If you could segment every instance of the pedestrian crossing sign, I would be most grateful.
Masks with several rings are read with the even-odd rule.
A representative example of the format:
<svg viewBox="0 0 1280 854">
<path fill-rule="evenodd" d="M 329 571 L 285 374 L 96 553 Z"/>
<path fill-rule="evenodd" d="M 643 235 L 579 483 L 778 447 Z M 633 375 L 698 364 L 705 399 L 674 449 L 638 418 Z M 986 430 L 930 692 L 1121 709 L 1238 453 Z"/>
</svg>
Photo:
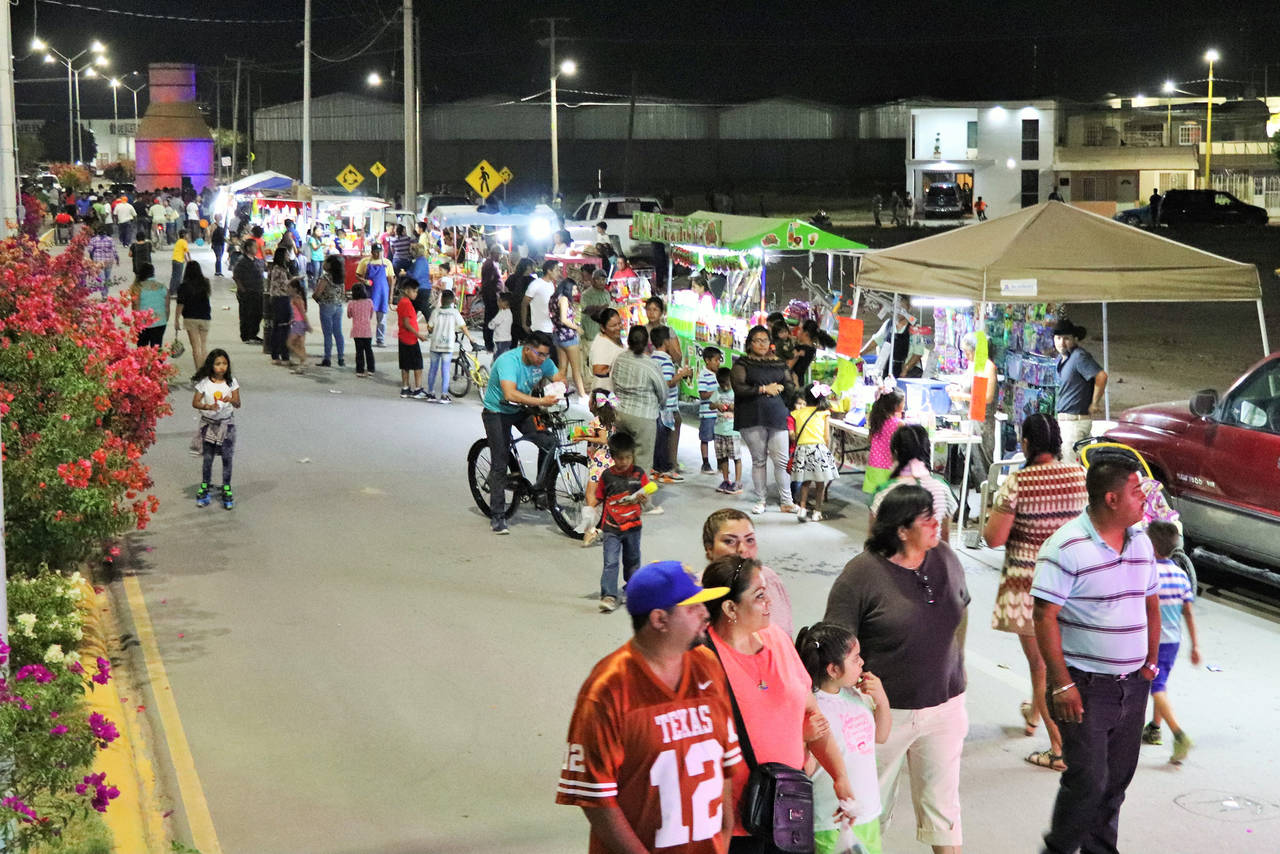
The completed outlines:
<svg viewBox="0 0 1280 854">
<path fill-rule="evenodd" d="M 371 165 L 369 170 L 376 178 L 379 178 L 386 173 L 386 169 L 381 162 L 376 162 Z"/>
<path fill-rule="evenodd" d="M 466 177 L 466 182 L 481 198 L 486 198 L 500 186 L 504 183 L 501 173 L 485 160 L 481 160 L 476 166 Z"/>
<path fill-rule="evenodd" d="M 336 176 L 338 183 L 349 192 L 353 191 L 357 187 L 364 181 L 364 177 L 353 165 L 349 164 Z"/>
</svg>

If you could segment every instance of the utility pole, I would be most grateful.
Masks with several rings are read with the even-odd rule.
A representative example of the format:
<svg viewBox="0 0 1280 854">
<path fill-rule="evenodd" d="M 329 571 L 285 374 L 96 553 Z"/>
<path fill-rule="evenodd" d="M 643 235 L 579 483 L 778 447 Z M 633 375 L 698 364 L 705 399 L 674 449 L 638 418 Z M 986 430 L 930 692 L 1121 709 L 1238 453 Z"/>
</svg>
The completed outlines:
<svg viewBox="0 0 1280 854">
<path fill-rule="evenodd" d="M 403 0 L 403 64 L 404 162 L 404 206 L 409 209 L 416 200 L 417 186 L 416 140 L 415 93 L 414 43 L 413 14 L 413 0 Z"/>
<path fill-rule="evenodd" d="M 236 181 L 238 174 L 238 125 L 240 84 L 241 58 L 236 58 L 235 86 L 233 92 L 232 117 L 232 139 L 231 180 Z"/>
<path fill-rule="evenodd" d="M 0 222 L 0 236 L 9 237 L 17 233 L 21 224 L 17 220 L 18 194 L 17 170 L 15 146 L 15 104 L 13 92 L 12 36 L 10 22 L 10 5 L 6 2 L 0 12 Z M 0 546 L 0 584 L 3 584 L 3 546 Z"/>
<path fill-rule="evenodd" d="M 215 173 L 221 178 L 223 174 L 221 147 L 221 81 L 220 77 L 221 65 L 215 67 Z"/>
<path fill-rule="evenodd" d="M 247 169 L 251 174 L 254 168 L 252 158 L 253 154 L 252 117 L 252 74 L 251 69 L 245 71 L 246 83 L 246 149 Z"/>
<path fill-rule="evenodd" d="M 414 140 L 415 144 L 415 175 L 418 179 L 419 186 L 423 183 L 420 172 L 423 168 L 421 122 L 422 63 L 421 58 L 421 19 L 415 19 L 415 68 L 419 71 L 415 76 Z M 416 210 L 416 191 L 420 188 L 416 187 L 413 195 L 406 199 L 406 208 L 410 210 Z"/>
<path fill-rule="evenodd" d="M 550 116 L 552 175 L 552 197 L 551 202 L 554 207 L 559 192 L 558 133 L 557 100 L 557 78 L 560 70 L 557 63 L 556 42 L 556 23 L 569 20 L 561 17 L 546 17 L 533 19 L 533 23 L 546 23 L 548 27 L 549 64 Z"/>
<path fill-rule="evenodd" d="M 302 148 L 301 183 L 307 186 L 312 184 L 311 151 L 312 135 L 311 122 L 311 34 L 312 0 L 305 0 L 304 15 L 304 30 L 303 49 L 304 53 L 303 76 L 302 133 Z"/>
<path fill-rule="evenodd" d="M 625 195 L 630 192 L 632 157 L 635 119 L 638 79 L 638 72 L 634 66 L 632 72 L 626 145 L 624 151 L 623 191 Z"/>
</svg>

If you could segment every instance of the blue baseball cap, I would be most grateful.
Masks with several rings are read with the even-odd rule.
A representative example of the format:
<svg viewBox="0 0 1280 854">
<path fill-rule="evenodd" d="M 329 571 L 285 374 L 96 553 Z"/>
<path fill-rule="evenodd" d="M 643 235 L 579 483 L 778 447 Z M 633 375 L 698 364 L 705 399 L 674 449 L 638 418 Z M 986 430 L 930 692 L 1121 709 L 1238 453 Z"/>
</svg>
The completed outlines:
<svg viewBox="0 0 1280 854">
<path fill-rule="evenodd" d="M 676 606 L 696 604 L 726 596 L 730 591 L 728 587 L 701 587 L 679 561 L 659 561 L 642 566 L 626 584 L 626 603 L 628 612 L 633 615 L 647 614 L 654 609 L 668 610 Z"/>
</svg>

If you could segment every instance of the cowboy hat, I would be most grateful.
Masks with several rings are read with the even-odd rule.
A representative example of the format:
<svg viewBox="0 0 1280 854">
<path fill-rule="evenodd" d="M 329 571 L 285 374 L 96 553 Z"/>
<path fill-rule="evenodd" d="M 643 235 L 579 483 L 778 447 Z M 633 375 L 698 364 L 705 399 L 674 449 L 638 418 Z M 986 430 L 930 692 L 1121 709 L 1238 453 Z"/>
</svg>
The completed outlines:
<svg viewBox="0 0 1280 854">
<path fill-rule="evenodd" d="M 1087 334 L 1086 327 L 1078 326 L 1068 319 L 1063 318 L 1058 320 L 1053 330 L 1053 336 L 1072 336 L 1079 340 L 1083 340 Z"/>
</svg>

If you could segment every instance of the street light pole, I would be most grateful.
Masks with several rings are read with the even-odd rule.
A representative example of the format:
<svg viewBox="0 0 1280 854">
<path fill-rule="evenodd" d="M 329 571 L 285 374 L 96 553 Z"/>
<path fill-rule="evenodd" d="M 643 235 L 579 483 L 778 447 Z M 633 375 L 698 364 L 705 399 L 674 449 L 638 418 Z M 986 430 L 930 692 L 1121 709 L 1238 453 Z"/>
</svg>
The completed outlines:
<svg viewBox="0 0 1280 854">
<path fill-rule="evenodd" d="M 554 206 L 560 190 L 558 152 L 557 81 L 560 74 L 573 75 L 576 71 L 576 63 L 571 59 L 566 59 L 560 64 L 559 69 L 552 74 L 550 81 L 550 101 L 551 105 L 550 120 L 552 171 L 552 202 Z"/>
<path fill-rule="evenodd" d="M 1166 80 L 1163 85 L 1162 89 L 1166 96 L 1166 106 L 1167 110 L 1166 123 L 1165 146 L 1173 146 L 1171 132 L 1171 104 L 1172 96 L 1175 87 L 1172 81 Z"/>
<path fill-rule="evenodd" d="M 1221 57 L 1216 50 L 1210 49 L 1205 53 L 1205 58 L 1208 63 L 1208 85 L 1207 108 L 1206 137 L 1206 151 L 1203 181 L 1205 189 L 1210 189 L 1210 171 L 1212 148 L 1212 122 L 1213 88 L 1214 79 L 1213 70 L 1214 63 Z"/>
</svg>

